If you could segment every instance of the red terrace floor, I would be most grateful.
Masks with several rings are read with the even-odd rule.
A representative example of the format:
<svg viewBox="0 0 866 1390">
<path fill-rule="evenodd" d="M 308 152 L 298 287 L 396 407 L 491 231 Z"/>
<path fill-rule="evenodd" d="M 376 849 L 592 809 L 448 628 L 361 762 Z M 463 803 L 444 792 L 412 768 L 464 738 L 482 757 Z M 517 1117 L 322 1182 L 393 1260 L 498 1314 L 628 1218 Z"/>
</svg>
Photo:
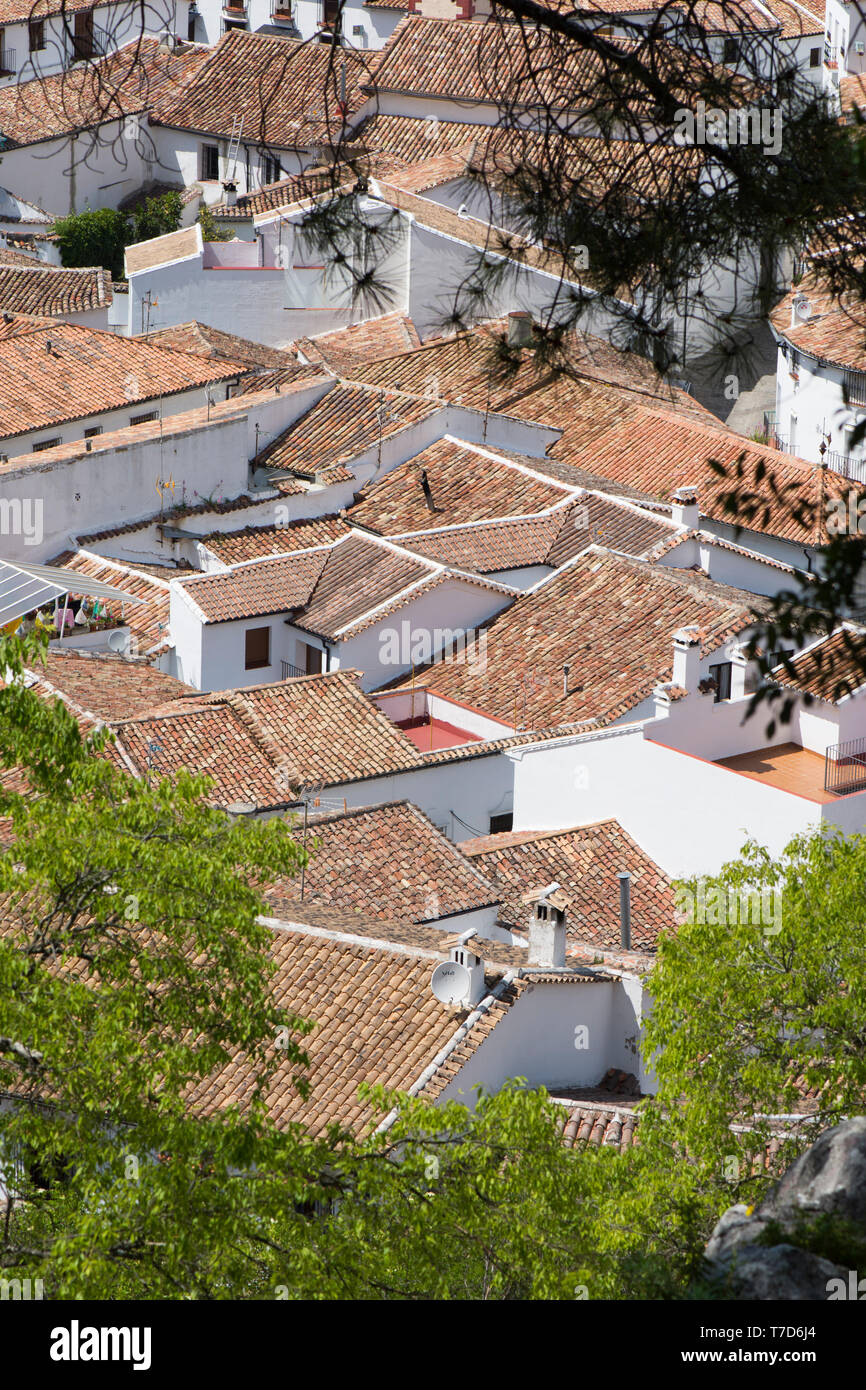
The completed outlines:
<svg viewBox="0 0 866 1390">
<path fill-rule="evenodd" d="M 453 747 L 476 741 L 481 741 L 478 735 L 472 734 L 451 724 L 435 718 L 431 721 L 425 717 L 412 720 L 397 721 L 397 726 L 403 730 L 419 750 L 423 752 Z"/>
</svg>

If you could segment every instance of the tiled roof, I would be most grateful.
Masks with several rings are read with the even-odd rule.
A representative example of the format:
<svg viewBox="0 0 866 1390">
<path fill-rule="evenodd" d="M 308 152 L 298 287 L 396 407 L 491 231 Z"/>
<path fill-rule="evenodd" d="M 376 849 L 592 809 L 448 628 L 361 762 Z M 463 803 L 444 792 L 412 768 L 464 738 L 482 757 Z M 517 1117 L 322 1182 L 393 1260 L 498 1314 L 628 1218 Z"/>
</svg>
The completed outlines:
<svg viewBox="0 0 866 1390">
<path fill-rule="evenodd" d="M 426 118 L 376 112 L 364 120 L 353 140 L 353 145 L 365 150 L 391 155 L 412 164 L 431 159 L 453 150 L 465 147 L 467 142 L 478 138 L 479 126 L 456 120 L 445 121 L 433 116 Z"/>
<path fill-rule="evenodd" d="M 822 361 L 862 372 L 866 371 L 866 317 L 861 299 L 853 294 L 834 296 L 815 271 L 810 271 L 776 306 L 770 317 L 775 331 L 796 348 Z M 804 298 L 809 303 L 809 317 L 804 323 L 794 317 L 793 303 Z"/>
<path fill-rule="evenodd" d="M 294 626 L 332 641 L 352 630 L 356 632 L 419 595 L 421 587 L 428 589 L 439 585 L 449 574 L 433 563 L 362 532 L 352 532 L 327 546 L 243 563 L 230 570 L 180 580 L 185 592 L 209 623 L 291 611 Z M 461 582 L 484 583 L 461 575 Z"/>
<path fill-rule="evenodd" d="M 18 23 L 27 23 L 32 20 L 48 18 L 57 15 L 74 13 L 82 9 L 93 9 L 95 0 L 0 0 L 0 25 L 8 25 Z M 100 0 L 100 9 L 110 7 L 110 0 Z M 121 4 L 117 3 L 117 9 L 121 9 Z"/>
<path fill-rule="evenodd" d="M 299 1040 L 311 1062 L 304 1074 L 311 1084 L 309 1100 L 303 1100 L 292 1082 L 297 1070 L 288 1060 L 280 1065 L 269 1090 L 268 1109 L 277 1128 L 301 1122 L 311 1134 L 321 1135 L 334 1123 L 357 1133 L 368 1131 L 384 1118 L 369 1102 L 358 1097 L 361 1084 L 381 1084 L 390 1090 L 410 1090 L 451 1043 L 458 1044 L 443 1065 L 431 1075 L 423 1094 L 434 1097 L 491 1033 L 520 991 L 500 988 L 500 996 L 486 1011 L 472 1015 L 443 1006 L 433 996 L 429 979 L 442 954 L 372 940 L 352 942 L 340 938 L 339 930 L 288 924 L 275 932 L 272 953 L 276 967 L 272 987 L 276 1005 L 316 1022 L 312 1034 Z M 230 1104 L 244 1104 L 252 1079 L 241 1058 L 213 1079 L 200 1085 L 191 1095 L 191 1106 L 211 1112 Z"/>
<path fill-rule="evenodd" d="M 304 901 L 360 911 L 385 920 L 400 917 L 422 922 L 489 907 L 500 899 L 481 869 L 469 863 L 425 814 L 406 800 L 334 814 L 310 816 L 306 843 L 312 856 L 304 874 Z M 271 910 L 275 916 L 291 916 L 291 904 L 301 893 L 300 877 L 275 884 L 266 891 Z M 299 822 L 295 832 L 297 841 L 303 841 Z"/>
<path fill-rule="evenodd" d="M 7 463 L 0 462 L 0 476 L 6 470 L 19 471 L 23 468 L 43 469 L 49 462 L 74 460 L 88 454 L 110 454 L 119 449 L 153 440 L 166 440 L 201 430 L 207 432 L 219 423 L 244 419 L 255 405 L 274 398 L 272 389 L 260 387 L 260 378 L 256 378 L 259 390 L 236 394 L 228 399 L 159 419 L 110 431 L 88 440 L 79 439 L 34 453 L 30 451 L 11 457 Z M 175 511 L 176 515 L 189 515 L 197 511 L 228 511 L 254 505 L 248 497 L 241 496 L 235 499 L 221 499 L 207 506 L 188 506 Z M 317 380 L 329 381 L 327 377 L 304 377 L 287 382 L 286 391 L 305 390 Z M 166 356 L 175 356 L 165 349 L 152 349 Z M 52 341 L 57 335 L 57 324 L 52 324 Z M 191 357 L 189 361 L 202 364 L 205 359 Z M 300 482 L 295 489 L 299 493 L 306 490 Z M 120 338 L 114 341 L 128 343 L 135 340 Z M 135 526 L 148 523 L 135 522 Z"/>
<path fill-rule="evenodd" d="M 842 114 L 850 121 L 853 117 L 853 112 L 855 107 L 862 112 L 866 112 L 866 72 L 848 74 L 840 80 L 839 88 Z"/>
<path fill-rule="evenodd" d="M 9 337 L 0 342 L 0 378 L 4 385 L 0 402 L 0 437 L 19 434 L 124 407 L 235 377 L 245 368 L 228 362 L 211 363 L 200 357 L 170 351 L 138 339 L 127 338 L 80 325 L 56 323 L 49 328 L 34 328 Z"/>
<path fill-rule="evenodd" d="M 719 477 L 708 463 L 713 458 L 732 470 L 741 458 L 744 474 L 742 489 L 755 497 L 755 511 L 739 516 L 745 528 L 813 545 L 826 537 L 825 499 L 844 495 L 849 483 L 841 476 L 749 440 L 729 430 L 683 392 L 657 385 L 655 390 L 592 378 L 585 371 L 586 357 L 578 360 L 567 376 L 538 372 L 528 349 L 514 380 L 500 387 L 490 385 L 490 337 L 482 330 L 428 343 L 415 352 L 358 369 L 357 375 L 372 384 L 419 391 L 435 381 L 440 396 L 561 429 L 563 436 L 549 448 L 550 462 L 558 461 L 576 484 L 587 471 L 598 480 L 638 490 L 646 497 L 667 498 L 678 486 L 696 486 L 702 515 L 730 523 L 733 519 L 724 502 L 733 481 Z M 611 350 L 599 354 L 600 374 L 608 375 Z M 618 354 L 625 371 L 633 366 L 631 354 Z M 800 504 L 810 511 L 804 518 L 796 514 Z M 756 481 L 756 469 L 767 475 Z"/>
<path fill-rule="evenodd" d="M 765 7 L 769 9 L 781 26 L 780 37 L 784 39 L 797 39 L 807 36 L 823 37 L 825 26 L 824 12 L 825 8 L 824 0 L 804 6 L 793 0 L 761 0 Z"/>
<path fill-rule="evenodd" d="M 776 668 L 772 680 L 785 687 L 795 689 L 827 702 L 837 704 L 847 695 L 861 688 L 866 682 L 866 633 L 847 624 L 829 636 L 814 643 L 803 653 L 792 660 L 790 673 L 783 667 Z"/>
<path fill-rule="evenodd" d="M 194 692 L 180 681 L 144 662 L 128 660 L 119 656 L 53 648 L 47 652 L 45 665 L 33 665 L 32 670 L 42 691 L 58 695 L 78 715 L 96 722 L 107 722 L 136 717 L 165 702 Z"/>
<path fill-rule="evenodd" d="M 169 633 L 170 592 L 168 579 L 156 577 L 125 563 L 108 559 L 85 550 L 63 552 L 51 562 L 64 568 L 73 570 L 89 578 L 117 586 L 143 602 L 129 606 L 125 614 L 120 600 L 100 600 L 100 605 L 105 607 L 112 617 L 122 618 L 147 651 L 167 641 Z"/>
<path fill-rule="evenodd" d="M 211 205 L 212 213 L 221 220 L 248 219 L 276 209 L 304 201 L 317 193 L 335 189 L 345 176 L 355 182 L 363 162 L 355 155 L 352 168 L 344 164 L 307 168 L 302 173 L 281 179 L 244 194 L 238 194 L 236 203 L 229 205 L 224 201 Z M 398 157 L 374 151 L 369 158 L 369 169 L 381 172 L 400 168 L 404 162 Z"/>
<path fill-rule="evenodd" d="M 658 680 L 671 680 L 674 631 L 694 623 L 702 632 L 702 652 L 711 652 L 755 621 L 747 601 L 757 605 L 761 600 L 694 575 L 625 559 L 592 549 L 516 600 L 512 606 L 486 624 L 486 664 L 437 663 L 415 676 L 438 693 L 480 709 L 514 726 L 540 729 L 590 720 L 607 723 L 626 713 L 652 694 Z M 563 666 L 569 664 L 568 692 L 564 693 Z"/>
<path fill-rule="evenodd" d="M 202 250 L 203 243 L 200 226 L 194 225 L 126 246 L 125 254 L 125 265 L 127 276 L 175 261 L 194 256 Z"/>
<path fill-rule="evenodd" d="M 613 950 L 620 948 L 620 911 L 618 871 L 631 872 L 631 926 L 633 950 L 654 951 L 659 931 L 675 926 L 673 887 L 670 880 L 614 819 L 556 832 L 509 832 L 462 842 L 460 848 L 494 884 L 503 899 L 498 920 L 511 929 L 526 930 L 530 911 L 522 899 L 532 889 L 556 880 L 570 899 L 567 914 L 567 931 L 571 939 Z"/>
<path fill-rule="evenodd" d="M 31 144 L 69 134 L 145 110 L 154 111 L 167 93 L 177 92 L 209 54 L 207 49 L 196 46 L 167 50 L 154 38 L 144 37 L 117 50 L 105 58 L 74 66 L 64 72 L 0 89 L 0 148 Z"/>
<path fill-rule="evenodd" d="M 468 137 L 465 145 L 416 162 L 387 174 L 388 186 L 407 192 L 419 194 L 444 184 L 461 178 L 466 174 L 468 158 L 478 141 L 477 135 Z"/>
<path fill-rule="evenodd" d="M 0 260 L 0 310 L 26 314 L 55 316 L 107 307 L 112 301 L 111 272 L 97 267 L 70 269 L 62 269 L 52 266 L 21 266 L 4 265 Z"/>
<path fill-rule="evenodd" d="M 326 334 L 299 339 L 294 346 L 309 362 L 326 367 L 339 375 L 351 376 L 356 366 L 419 348 L 420 339 L 412 319 L 399 312 L 366 320 Z"/>
<path fill-rule="evenodd" d="M 214 801 L 224 806 L 241 800 L 263 808 L 292 804 L 304 789 L 359 781 L 423 767 L 426 762 L 409 738 L 391 722 L 359 688 L 352 673 L 343 671 L 178 700 L 154 712 L 151 718 L 117 725 L 121 744 L 141 771 L 150 763 L 162 776 L 183 768 L 198 769 L 215 778 Z"/>
<path fill-rule="evenodd" d="M 16 314 L 6 311 L 0 313 L 0 341 L 37 327 L 53 327 L 53 320 L 42 316 Z"/>
<path fill-rule="evenodd" d="M 228 565 L 275 555 L 280 555 L 328 544 L 347 532 L 348 524 L 339 515 L 329 515 L 311 519 L 302 518 L 283 525 L 251 526 L 239 531 L 213 532 L 204 538 L 203 543 L 211 553 Z"/>
<path fill-rule="evenodd" d="M 403 546 L 455 567 L 486 573 L 532 565 L 560 566 L 592 542 L 598 542 L 611 549 L 641 557 L 671 537 L 671 525 L 609 498 L 586 492 L 576 502 L 539 516 L 485 522 L 433 531 L 392 536 Z"/>
<path fill-rule="evenodd" d="M 183 324 L 153 330 L 141 336 L 141 340 L 163 347 L 213 358 L 224 359 L 253 368 L 278 369 L 292 376 L 305 375 L 305 368 L 298 363 L 292 353 L 280 350 L 214 328 L 195 320 Z"/>
<path fill-rule="evenodd" d="M 335 465 L 347 463 L 377 445 L 379 438 L 387 439 L 441 409 L 439 402 L 417 399 L 388 391 L 380 392 L 361 386 L 339 383 L 331 388 L 321 399 L 258 455 L 257 466 L 277 470 L 293 470 L 310 477 Z"/>
<path fill-rule="evenodd" d="M 284 612 L 302 608 L 309 600 L 316 582 L 331 554 L 325 546 L 312 550 L 243 563 L 230 570 L 195 576 L 179 581 L 185 594 L 192 600 L 207 622 L 220 622 Z"/>
<path fill-rule="evenodd" d="M 597 102 L 616 85 L 620 68 L 614 68 L 603 57 L 573 44 L 565 48 L 558 36 L 539 26 L 465 23 L 409 15 L 402 19 L 371 66 L 370 85 L 374 90 L 444 98 L 454 102 L 499 102 L 506 73 L 509 93 L 519 94 L 520 104 L 530 108 L 540 105 L 560 110 L 585 104 L 591 90 Z M 670 42 L 654 40 L 653 63 L 656 74 L 676 91 L 688 65 L 693 80 L 714 70 L 696 52 L 688 54 Z M 639 47 L 636 40 L 613 37 L 609 40 L 626 54 Z M 649 104 L 647 97 L 635 95 L 631 103 L 632 113 Z M 723 5 L 705 7 L 724 15 Z M 772 21 L 763 21 L 768 28 L 775 27 Z"/>
<path fill-rule="evenodd" d="M 342 124 L 340 110 L 342 73 L 345 73 L 345 97 L 348 115 L 358 110 L 365 100 L 358 85 L 366 73 L 363 62 L 352 48 L 341 50 L 339 65 L 335 63 L 329 46 L 229 29 L 209 53 L 176 99 L 163 98 L 152 120 L 159 124 L 228 137 L 235 114 L 244 113 L 243 141 L 279 148 L 306 148 L 327 136 L 330 127 L 338 135 Z"/>
<path fill-rule="evenodd" d="M 8 266 L 30 268 L 46 268 L 57 269 L 54 267 L 47 267 L 45 262 L 40 261 L 35 255 L 22 252 L 9 247 L 0 245 L 0 266 Z M 0 217 L 2 217 L 2 210 L 0 210 Z"/>
<path fill-rule="evenodd" d="M 590 381 L 627 390 L 645 401 L 710 424 L 720 423 L 685 392 L 665 381 L 648 361 L 636 353 L 621 351 L 593 334 L 573 335 L 563 357 L 563 376 L 555 377 L 549 369 L 538 371 L 532 349 L 523 349 L 516 376 L 502 383 L 495 380 L 497 352 L 505 327 L 505 320 L 495 320 L 451 337 L 428 340 L 421 349 L 359 367 L 355 377 L 376 386 L 428 393 L 434 382 L 441 398 L 461 399 L 464 404 L 567 427 L 568 413 L 575 414 L 582 399 L 592 403 L 587 412 L 598 408 L 601 399 L 575 389 Z M 566 419 L 554 421 L 551 416 L 557 412 Z"/>
<path fill-rule="evenodd" d="M 446 436 L 386 474 L 382 481 L 368 488 L 347 514 L 349 520 L 390 536 L 429 529 L 431 525 L 446 526 L 543 511 L 568 497 L 571 489 L 543 476 L 544 462 L 496 450 L 487 450 Z M 422 472 L 426 474 L 432 502 L 432 510 L 422 486 Z"/>
</svg>

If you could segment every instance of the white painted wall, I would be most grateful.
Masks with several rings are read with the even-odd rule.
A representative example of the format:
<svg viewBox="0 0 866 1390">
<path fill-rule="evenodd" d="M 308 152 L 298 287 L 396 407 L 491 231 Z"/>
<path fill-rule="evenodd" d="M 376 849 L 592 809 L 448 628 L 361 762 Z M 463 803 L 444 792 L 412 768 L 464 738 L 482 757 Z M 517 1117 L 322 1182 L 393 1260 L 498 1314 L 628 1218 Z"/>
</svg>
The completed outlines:
<svg viewBox="0 0 866 1390">
<path fill-rule="evenodd" d="M 591 983 L 546 983 L 529 985 L 438 1098 L 441 1105 L 455 1099 L 474 1106 L 479 1085 L 488 1093 L 496 1092 L 509 1079 L 522 1075 L 532 1087 L 544 1085 L 554 1090 L 596 1085 L 611 1066 L 638 1073 L 639 1060 L 626 1040 L 640 1034 L 641 1014 L 621 981 L 595 981 Z M 588 1047 L 575 1047 L 577 1028 L 587 1028 Z"/>
<path fill-rule="evenodd" d="M 846 405 L 842 390 L 844 373 L 839 367 L 822 363 L 798 350 L 794 354 L 780 342 L 777 361 L 776 396 L 776 428 L 791 453 L 815 463 L 821 462 L 820 444 L 825 441 L 832 454 L 841 454 L 858 461 L 866 469 L 866 448 L 862 442 L 852 448 L 848 442 L 848 434 L 866 415 L 866 408 Z M 828 462 L 832 467 L 836 461 L 828 457 Z"/>
</svg>

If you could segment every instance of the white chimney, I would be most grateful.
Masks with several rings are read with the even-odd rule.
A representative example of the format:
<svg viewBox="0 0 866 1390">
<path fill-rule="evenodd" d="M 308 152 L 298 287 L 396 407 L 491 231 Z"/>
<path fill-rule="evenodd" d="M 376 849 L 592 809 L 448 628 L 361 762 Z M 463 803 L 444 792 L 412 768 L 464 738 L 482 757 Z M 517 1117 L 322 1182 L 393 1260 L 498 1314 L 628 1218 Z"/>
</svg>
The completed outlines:
<svg viewBox="0 0 866 1390">
<path fill-rule="evenodd" d="M 532 910 L 529 923 L 529 939 L 528 964 L 557 969 L 566 965 L 566 909 L 569 901 L 556 881 L 545 888 L 533 890 L 523 896 L 522 901 L 531 905 Z"/>
<path fill-rule="evenodd" d="M 693 625 L 678 630 L 674 635 L 673 685 L 680 687 L 691 693 L 695 691 L 698 685 L 701 655 L 701 642 L 699 629 Z"/>
<path fill-rule="evenodd" d="M 730 700 L 745 699 L 747 692 L 746 686 L 747 682 L 748 661 L 743 647 L 736 647 L 731 653 Z"/>
<path fill-rule="evenodd" d="M 237 184 L 233 181 L 226 181 L 223 185 L 225 197 L 225 203 L 227 207 L 233 207 L 237 205 L 238 196 L 237 191 Z"/>
<path fill-rule="evenodd" d="M 699 508 L 697 498 L 697 489 L 693 486 L 684 486 L 677 489 L 672 495 L 672 519 L 677 526 L 683 526 L 693 530 L 699 527 Z"/>
<path fill-rule="evenodd" d="M 443 944 L 449 946 L 449 960 L 438 965 L 432 974 L 431 987 L 435 997 L 441 1002 L 451 1006 L 466 1008 L 474 1007 L 484 996 L 486 991 L 484 961 L 470 941 L 476 936 L 474 928 L 457 937 L 447 937 Z"/>
<path fill-rule="evenodd" d="M 533 317 L 531 313 L 524 311 L 511 311 L 507 317 L 507 346 L 516 348 L 529 346 L 532 342 Z"/>
</svg>

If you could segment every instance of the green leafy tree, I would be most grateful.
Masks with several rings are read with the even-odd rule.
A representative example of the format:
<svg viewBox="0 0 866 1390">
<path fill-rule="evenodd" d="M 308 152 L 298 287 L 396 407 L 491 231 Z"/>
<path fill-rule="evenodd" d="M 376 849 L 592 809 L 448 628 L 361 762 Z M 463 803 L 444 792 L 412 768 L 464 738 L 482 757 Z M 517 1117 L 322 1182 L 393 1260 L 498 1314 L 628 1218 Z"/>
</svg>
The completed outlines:
<svg viewBox="0 0 866 1390">
<path fill-rule="evenodd" d="M 197 220 L 202 230 L 202 237 L 205 242 L 213 242 L 226 241 L 232 239 L 231 231 L 220 228 L 211 210 L 206 204 L 202 204 Z"/>
<path fill-rule="evenodd" d="M 162 195 L 146 199 L 131 210 L 131 234 L 129 240 L 135 242 L 146 240 L 178 230 L 181 224 L 182 212 L 182 204 L 180 192 L 170 191 Z"/>
<path fill-rule="evenodd" d="M 129 227 L 126 215 L 116 209 L 104 208 L 69 215 L 56 221 L 54 228 L 58 241 L 62 262 L 65 267 L 101 266 L 110 269 L 113 279 L 121 279 L 124 268 L 123 258 L 125 248 L 129 241 Z"/>
</svg>

